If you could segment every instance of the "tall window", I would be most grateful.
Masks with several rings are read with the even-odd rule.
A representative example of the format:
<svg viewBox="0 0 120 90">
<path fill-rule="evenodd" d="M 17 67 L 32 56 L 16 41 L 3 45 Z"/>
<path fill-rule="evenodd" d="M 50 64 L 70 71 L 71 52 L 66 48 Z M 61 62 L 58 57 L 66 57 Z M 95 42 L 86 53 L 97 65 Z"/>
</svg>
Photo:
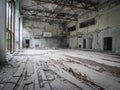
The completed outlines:
<svg viewBox="0 0 120 90">
<path fill-rule="evenodd" d="M 91 18 L 93 19 L 90 19 L 80 23 L 80 28 L 88 27 L 89 26 L 97 24 L 96 23 L 96 22 L 95 18 Z"/>
<path fill-rule="evenodd" d="M 13 53 L 14 49 L 14 43 L 13 45 L 14 41 L 14 16 L 15 12 L 14 7 L 15 5 L 13 0 L 9 1 L 7 1 L 6 4 L 6 23 L 7 21 L 6 26 L 7 29 L 6 34 L 6 48 L 8 52 Z"/>
<path fill-rule="evenodd" d="M 68 28 L 68 32 L 75 31 L 76 30 L 76 26 L 75 25 L 73 26 Z"/>
</svg>

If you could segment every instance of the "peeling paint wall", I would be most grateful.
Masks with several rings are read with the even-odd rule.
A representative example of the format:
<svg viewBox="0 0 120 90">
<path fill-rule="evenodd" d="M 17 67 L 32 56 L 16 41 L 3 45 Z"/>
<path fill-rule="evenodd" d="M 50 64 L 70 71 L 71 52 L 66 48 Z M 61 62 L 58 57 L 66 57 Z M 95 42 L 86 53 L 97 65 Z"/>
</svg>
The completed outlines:
<svg viewBox="0 0 120 90">
<path fill-rule="evenodd" d="M 120 25 L 120 17 L 119 19 L 120 13 L 120 5 L 115 7 L 114 8 L 105 10 L 98 12 L 94 13 L 96 12 L 90 12 L 86 14 L 79 19 L 78 18 L 78 22 L 76 26 L 78 28 L 78 32 L 81 33 L 85 33 L 92 32 L 96 30 L 102 30 L 108 27 L 112 27 Z M 79 23 L 80 23 L 89 19 L 91 18 L 95 18 L 97 23 L 94 25 L 84 28 L 79 28 Z"/>
<path fill-rule="evenodd" d="M 120 5 L 114 6 L 112 4 L 112 7 L 108 6 L 106 8 L 102 9 L 98 12 L 89 12 L 79 17 L 78 20 L 77 24 L 75 24 L 75 22 L 72 22 L 68 24 L 68 27 L 74 25 L 76 25 L 76 31 L 74 31 L 70 32 L 69 39 L 70 40 L 69 43 L 70 48 L 83 48 L 83 39 L 86 39 L 86 49 L 92 49 L 90 48 L 98 50 L 104 50 L 104 38 L 107 37 L 112 37 L 112 51 L 116 52 L 120 52 Z M 79 26 L 81 22 L 91 19 L 91 18 L 95 18 L 96 22 L 96 24 L 94 25 L 88 26 L 83 28 L 79 28 L 81 27 Z M 72 37 L 77 37 L 78 39 L 79 40 L 71 39 L 71 37 Z M 71 46 L 71 42 L 72 43 L 76 44 L 73 46 Z"/>
<path fill-rule="evenodd" d="M 62 26 L 57 24 L 42 23 L 38 22 L 33 22 L 27 21 L 26 23 L 25 21 L 23 28 L 24 28 L 23 31 L 23 45 L 25 48 L 25 40 L 28 39 L 30 40 L 30 48 L 37 48 L 35 47 L 40 48 L 41 48 L 50 47 L 48 48 L 55 47 L 66 47 L 66 36 L 64 39 L 63 36 L 64 38 L 63 34 L 63 30 L 64 30 Z M 43 37 L 43 32 L 50 32 L 52 33 L 52 37 L 46 38 Z M 34 37 L 39 37 L 39 39 L 35 39 Z"/>
</svg>

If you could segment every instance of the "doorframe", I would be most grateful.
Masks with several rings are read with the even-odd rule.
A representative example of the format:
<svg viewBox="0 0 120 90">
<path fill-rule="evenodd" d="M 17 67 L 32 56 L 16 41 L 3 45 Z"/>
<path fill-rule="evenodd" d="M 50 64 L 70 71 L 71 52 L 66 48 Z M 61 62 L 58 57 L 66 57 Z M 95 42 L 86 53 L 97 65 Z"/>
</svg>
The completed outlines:
<svg viewBox="0 0 120 90">
<path fill-rule="evenodd" d="M 30 47 L 30 39 L 26 39 L 25 39 L 25 48 L 31 48 Z M 28 40 L 29 42 L 29 43 L 28 47 L 26 47 L 26 43 L 27 45 L 26 41 Z"/>
<path fill-rule="evenodd" d="M 83 48 L 86 48 L 86 39 L 83 39 Z"/>
<path fill-rule="evenodd" d="M 112 51 L 113 47 L 112 49 L 113 43 L 112 45 L 113 41 L 113 38 L 111 37 L 104 37 L 103 40 L 103 49 L 107 51 Z M 110 49 L 108 46 L 109 43 L 107 42 L 111 42 Z M 109 38 L 111 41 L 108 41 Z M 105 40 L 106 40 L 106 41 L 105 42 Z M 106 45 L 105 46 L 105 44 L 106 44 Z"/>
</svg>

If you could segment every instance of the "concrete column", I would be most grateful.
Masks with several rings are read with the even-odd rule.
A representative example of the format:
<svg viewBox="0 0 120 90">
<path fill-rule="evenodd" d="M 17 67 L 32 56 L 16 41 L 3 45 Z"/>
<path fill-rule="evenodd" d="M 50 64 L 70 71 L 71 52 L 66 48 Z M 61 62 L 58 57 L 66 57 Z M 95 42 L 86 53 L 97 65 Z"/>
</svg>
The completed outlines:
<svg viewBox="0 0 120 90">
<path fill-rule="evenodd" d="M 16 0 L 15 5 L 15 51 L 18 51 L 19 49 L 20 42 L 19 41 L 19 34 L 20 36 L 19 31 L 19 26 L 20 28 L 19 23 L 20 23 L 19 19 L 20 15 L 19 10 L 19 0 Z"/>
<path fill-rule="evenodd" d="M 23 25 L 23 20 L 21 16 L 20 21 L 20 49 L 22 49 L 22 37 Z"/>
<path fill-rule="evenodd" d="M 0 0 L 0 63 L 3 62 L 5 62 L 6 56 L 6 0 Z"/>
</svg>

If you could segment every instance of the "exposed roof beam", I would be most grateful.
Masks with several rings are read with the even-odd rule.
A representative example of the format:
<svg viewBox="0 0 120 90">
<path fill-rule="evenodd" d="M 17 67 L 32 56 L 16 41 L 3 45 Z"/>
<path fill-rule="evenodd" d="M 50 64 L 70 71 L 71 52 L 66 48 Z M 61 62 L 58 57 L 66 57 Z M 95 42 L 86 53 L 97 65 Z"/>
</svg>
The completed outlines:
<svg viewBox="0 0 120 90">
<path fill-rule="evenodd" d="M 98 11 L 96 9 L 92 9 L 83 7 L 79 7 L 74 5 L 65 4 L 56 2 L 50 1 L 46 0 L 48 1 L 40 0 L 35 0 L 33 1 L 37 1 L 45 3 L 53 4 L 61 6 L 66 6 L 67 7 L 80 9 L 93 11 Z"/>
<path fill-rule="evenodd" d="M 65 21 L 61 21 L 63 22 L 56 20 L 46 20 L 48 19 L 44 20 L 41 20 L 41 18 L 32 18 L 26 17 L 28 18 L 23 17 L 24 22 L 27 21 L 32 21 L 33 23 L 33 21 L 37 22 L 41 22 L 52 23 L 62 23 L 60 24 L 67 22 Z"/>
<path fill-rule="evenodd" d="M 78 19 L 70 19 L 66 18 L 68 19 L 64 18 L 59 18 L 46 16 L 39 15 L 35 16 L 34 15 L 24 14 L 25 15 L 21 15 L 25 18 L 29 18 L 27 17 L 32 18 L 34 18 L 32 17 L 40 19 L 43 18 L 48 19 L 46 18 L 51 19 L 52 19 L 64 21 L 76 21 Z"/>
<path fill-rule="evenodd" d="M 40 13 L 44 12 L 42 13 L 44 13 L 56 14 L 57 13 L 58 15 L 58 12 L 53 11 L 55 12 L 53 13 L 52 11 L 48 10 L 35 9 L 31 8 L 32 9 L 22 8 L 23 11 L 20 13 L 24 14 L 24 12 L 29 11 L 36 11 Z M 77 17 L 79 15 L 75 14 L 65 13 L 63 14 L 74 17 Z"/>
</svg>

